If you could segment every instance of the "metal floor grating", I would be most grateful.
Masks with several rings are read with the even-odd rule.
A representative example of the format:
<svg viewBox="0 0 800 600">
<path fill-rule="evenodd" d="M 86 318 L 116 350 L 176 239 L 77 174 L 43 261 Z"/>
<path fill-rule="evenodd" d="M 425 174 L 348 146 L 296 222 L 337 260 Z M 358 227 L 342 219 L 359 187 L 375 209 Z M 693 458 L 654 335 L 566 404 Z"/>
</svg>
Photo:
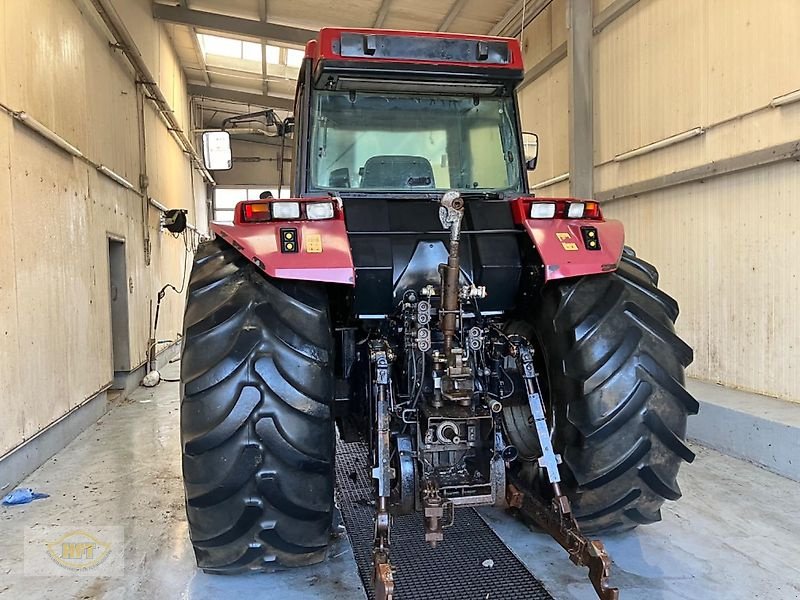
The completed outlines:
<svg viewBox="0 0 800 600">
<path fill-rule="evenodd" d="M 445 531 L 444 541 L 434 549 L 424 542 L 422 516 L 418 513 L 396 517 L 393 521 L 391 561 L 396 570 L 396 596 L 398 600 L 523 600 L 553 600 L 551 596 L 525 566 L 504 544 L 472 508 L 457 509 L 455 524 Z M 375 600 L 370 580 L 372 573 L 373 501 L 372 482 L 369 477 L 368 448 L 363 442 L 345 443 L 339 440 L 337 444 L 336 464 L 338 496 L 342 514 L 362 582 L 370 600 Z M 492 567 L 481 566 L 487 558 L 495 561 Z"/>
</svg>

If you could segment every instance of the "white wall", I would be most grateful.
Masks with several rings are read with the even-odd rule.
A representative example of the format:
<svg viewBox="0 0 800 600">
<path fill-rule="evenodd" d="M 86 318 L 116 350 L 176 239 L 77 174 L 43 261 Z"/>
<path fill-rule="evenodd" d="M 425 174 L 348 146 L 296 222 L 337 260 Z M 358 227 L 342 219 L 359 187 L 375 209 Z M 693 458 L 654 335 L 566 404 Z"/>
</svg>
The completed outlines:
<svg viewBox="0 0 800 600">
<path fill-rule="evenodd" d="M 159 213 L 151 208 L 145 225 L 142 198 L 62 150 L 0 111 L 0 405 L 0 457 L 109 385 L 112 378 L 109 286 L 108 235 L 124 238 L 128 277 L 131 370 L 144 362 L 149 334 L 149 304 L 166 281 L 180 287 L 185 253 L 183 241 L 159 232 Z M 78 148 L 94 162 L 105 165 L 136 185 L 143 170 L 139 157 L 139 121 L 133 72 L 126 60 L 109 46 L 109 37 L 89 3 L 82 0 L 38 0 L 34 6 L 28 0 L 1 0 L 0 5 L 0 103 L 14 111 L 23 110 Z M 205 229 L 205 187 L 150 106 L 145 108 L 150 195 L 166 206 L 189 208 L 189 221 Z M 116 5 L 186 131 L 190 129 L 184 77 L 163 29 L 150 18 L 150 0 L 116 0 Z M 168 293 L 162 308 L 158 338 L 174 338 L 181 328 L 183 299 Z M 152 262 L 147 267 L 144 255 L 145 226 L 152 241 Z"/>
<path fill-rule="evenodd" d="M 627 242 L 660 269 L 663 287 L 682 304 L 677 330 L 695 348 L 695 360 L 688 372 L 695 377 L 800 402 L 797 371 L 800 366 L 800 322 L 793 304 L 800 293 L 800 264 L 793 259 L 800 223 L 800 211 L 793 206 L 800 193 L 800 168 L 795 160 L 756 166 L 753 152 L 764 151 L 760 160 L 768 162 L 781 146 L 800 140 L 800 103 L 771 109 L 770 99 L 800 88 L 800 38 L 796 31 L 800 18 L 800 4 L 794 0 L 759 1 L 755 0 L 641 0 L 594 37 L 593 49 L 595 194 L 603 201 L 604 214 L 625 221 Z M 542 132 L 542 167 L 531 177 L 534 183 L 568 172 L 567 93 L 567 60 L 561 61 L 522 91 L 524 127 Z M 559 22 L 552 12 L 565 10 L 564 3 L 555 2 L 526 29 L 526 37 L 537 32 L 533 64 L 555 48 L 564 35 L 552 32 Z M 614 162 L 615 156 L 697 127 L 706 131 L 698 137 L 629 160 Z M 705 169 L 709 177 L 665 188 L 662 182 L 691 174 L 693 169 Z M 539 190 L 540 196 L 566 195 L 567 182 Z M 731 164 L 740 170 L 715 177 L 713 172 Z M 595 16 L 612 1 L 595 0 Z M 559 145 L 549 149 L 547 139 Z"/>
</svg>

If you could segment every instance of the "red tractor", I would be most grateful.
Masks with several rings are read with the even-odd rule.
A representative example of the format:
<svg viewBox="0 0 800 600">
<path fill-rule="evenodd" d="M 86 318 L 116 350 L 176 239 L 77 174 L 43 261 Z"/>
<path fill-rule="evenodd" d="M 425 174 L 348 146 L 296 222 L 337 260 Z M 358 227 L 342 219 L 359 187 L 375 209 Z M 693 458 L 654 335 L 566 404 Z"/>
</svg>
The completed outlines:
<svg viewBox="0 0 800 600">
<path fill-rule="evenodd" d="M 694 459 L 685 442 L 687 416 L 699 407 L 682 383 L 693 352 L 674 332 L 678 304 L 657 288 L 658 272 L 624 245 L 622 223 L 604 218 L 596 201 L 532 197 L 525 173 L 535 167 L 534 137 L 521 131 L 515 89 L 524 76 L 518 40 L 471 35 L 325 28 L 308 46 L 298 81 L 293 124 L 282 124 L 281 133 L 294 132 L 292 199 L 249 200 L 236 205 L 233 224 L 212 224 L 216 238 L 198 248 L 188 289 L 182 361 L 181 433 L 188 522 L 198 566 L 210 573 L 232 573 L 322 562 L 335 524 L 334 469 L 337 424 L 341 438 L 369 440 L 375 484 L 374 582 L 379 597 L 391 598 L 394 584 L 388 558 L 392 515 L 420 511 L 425 516 L 425 539 L 435 546 L 456 507 L 509 504 L 523 510 L 567 548 L 574 561 L 587 565 L 599 596 L 613 599 L 618 592 L 607 585 L 608 561 L 601 543 L 589 541 L 582 533 L 621 531 L 660 520 L 661 503 L 681 496 L 676 479 L 680 463 Z"/>
</svg>

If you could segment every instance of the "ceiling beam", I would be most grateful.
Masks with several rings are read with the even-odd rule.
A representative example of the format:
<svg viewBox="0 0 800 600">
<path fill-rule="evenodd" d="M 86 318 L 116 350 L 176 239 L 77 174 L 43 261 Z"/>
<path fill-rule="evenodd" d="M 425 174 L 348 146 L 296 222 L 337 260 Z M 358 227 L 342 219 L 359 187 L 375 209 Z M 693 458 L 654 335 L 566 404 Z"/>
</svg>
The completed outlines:
<svg viewBox="0 0 800 600">
<path fill-rule="evenodd" d="M 161 4 L 153 4 L 153 16 L 156 20 L 230 34 L 299 45 L 303 45 L 310 40 L 317 38 L 317 31 L 262 22 L 180 7 Z"/>
<path fill-rule="evenodd" d="M 596 16 L 594 20 L 593 33 L 596 35 L 606 27 L 640 1 L 638 0 L 615 0 Z"/>
<path fill-rule="evenodd" d="M 455 0 L 447 14 L 439 25 L 438 30 L 442 32 L 447 31 L 463 9 L 468 0 Z"/>
<path fill-rule="evenodd" d="M 519 0 L 489 32 L 490 35 L 503 35 L 512 37 L 516 37 L 520 32 L 523 9 L 525 6 L 525 26 L 538 16 L 538 14 L 552 2 L 552 0 Z"/>
<path fill-rule="evenodd" d="M 192 27 L 189 31 L 193 46 L 198 62 L 201 66 L 202 74 L 206 85 L 210 85 L 210 79 L 204 53 L 200 45 L 196 29 Z"/>
<path fill-rule="evenodd" d="M 564 42 L 537 63 L 526 70 L 523 81 L 518 85 L 517 90 L 521 90 L 528 85 L 533 82 L 546 73 L 556 64 L 567 57 L 568 47 L 567 42 Z"/>
<path fill-rule="evenodd" d="M 292 99 L 282 98 L 260 94 L 203 85 L 189 84 L 187 87 L 188 95 L 193 96 L 232 101 L 237 103 L 253 105 L 268 108 L 287 110 L 293 110 L 294 102 Z"/>
<path fill-rule="evenodd" d="M 379 8 L 373 27 L 376 28 L 382 28 L 388 15 L 392 2 L 392 0 L 383 0 Z"/>
</svg>

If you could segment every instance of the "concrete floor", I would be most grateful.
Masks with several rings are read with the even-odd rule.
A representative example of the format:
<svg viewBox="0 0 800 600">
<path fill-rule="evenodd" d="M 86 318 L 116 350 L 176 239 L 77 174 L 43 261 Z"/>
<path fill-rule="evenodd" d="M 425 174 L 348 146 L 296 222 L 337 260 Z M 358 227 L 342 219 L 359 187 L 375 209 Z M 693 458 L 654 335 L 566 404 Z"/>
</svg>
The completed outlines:
<svg viewBox="0 0 800 600">
<path fill-rule="evenodd" d="M 274 574 L 221 577 L 207 576 L 195 568 L 184 519 L 178 424 L 178 384 L 164 383 L 154 389 L 139 389 L 21 484 L 50 494 L 50 498 L 22 506 L 0 508 L 3 542 L 0 546 L 0 597 L 25 599 L 57 597 L 86 599 L 157 598 L 257 598 L 351 600 L 365 598 L 347 540 L 337 541 L 330 560 L 320 566 Z M 800 484 L 714 451 L 695 446 L 697 461 L 681 471 L 682 501 L 666 505 L 663 523 L 604 540 L 614 559 L 613 582 L 622 589 L 622 599 L 800 599 L 800 568 L 796 559 L 800 551 Z M 62 525 L 91 531 L 92 527 L 124 526 L 124 577 L 96 578 L 83 576 L 33 577 L 22 572 L 25 528 Z M 534 533 L 496 509 L 483 509 L 483 517 L 558 599 L 594 599 L 583 569 L 572 566 L 561 549 L 544 535 Z M 163 370 L 166 377 L 177 378 L 176 363 Z"/>
</svg>

